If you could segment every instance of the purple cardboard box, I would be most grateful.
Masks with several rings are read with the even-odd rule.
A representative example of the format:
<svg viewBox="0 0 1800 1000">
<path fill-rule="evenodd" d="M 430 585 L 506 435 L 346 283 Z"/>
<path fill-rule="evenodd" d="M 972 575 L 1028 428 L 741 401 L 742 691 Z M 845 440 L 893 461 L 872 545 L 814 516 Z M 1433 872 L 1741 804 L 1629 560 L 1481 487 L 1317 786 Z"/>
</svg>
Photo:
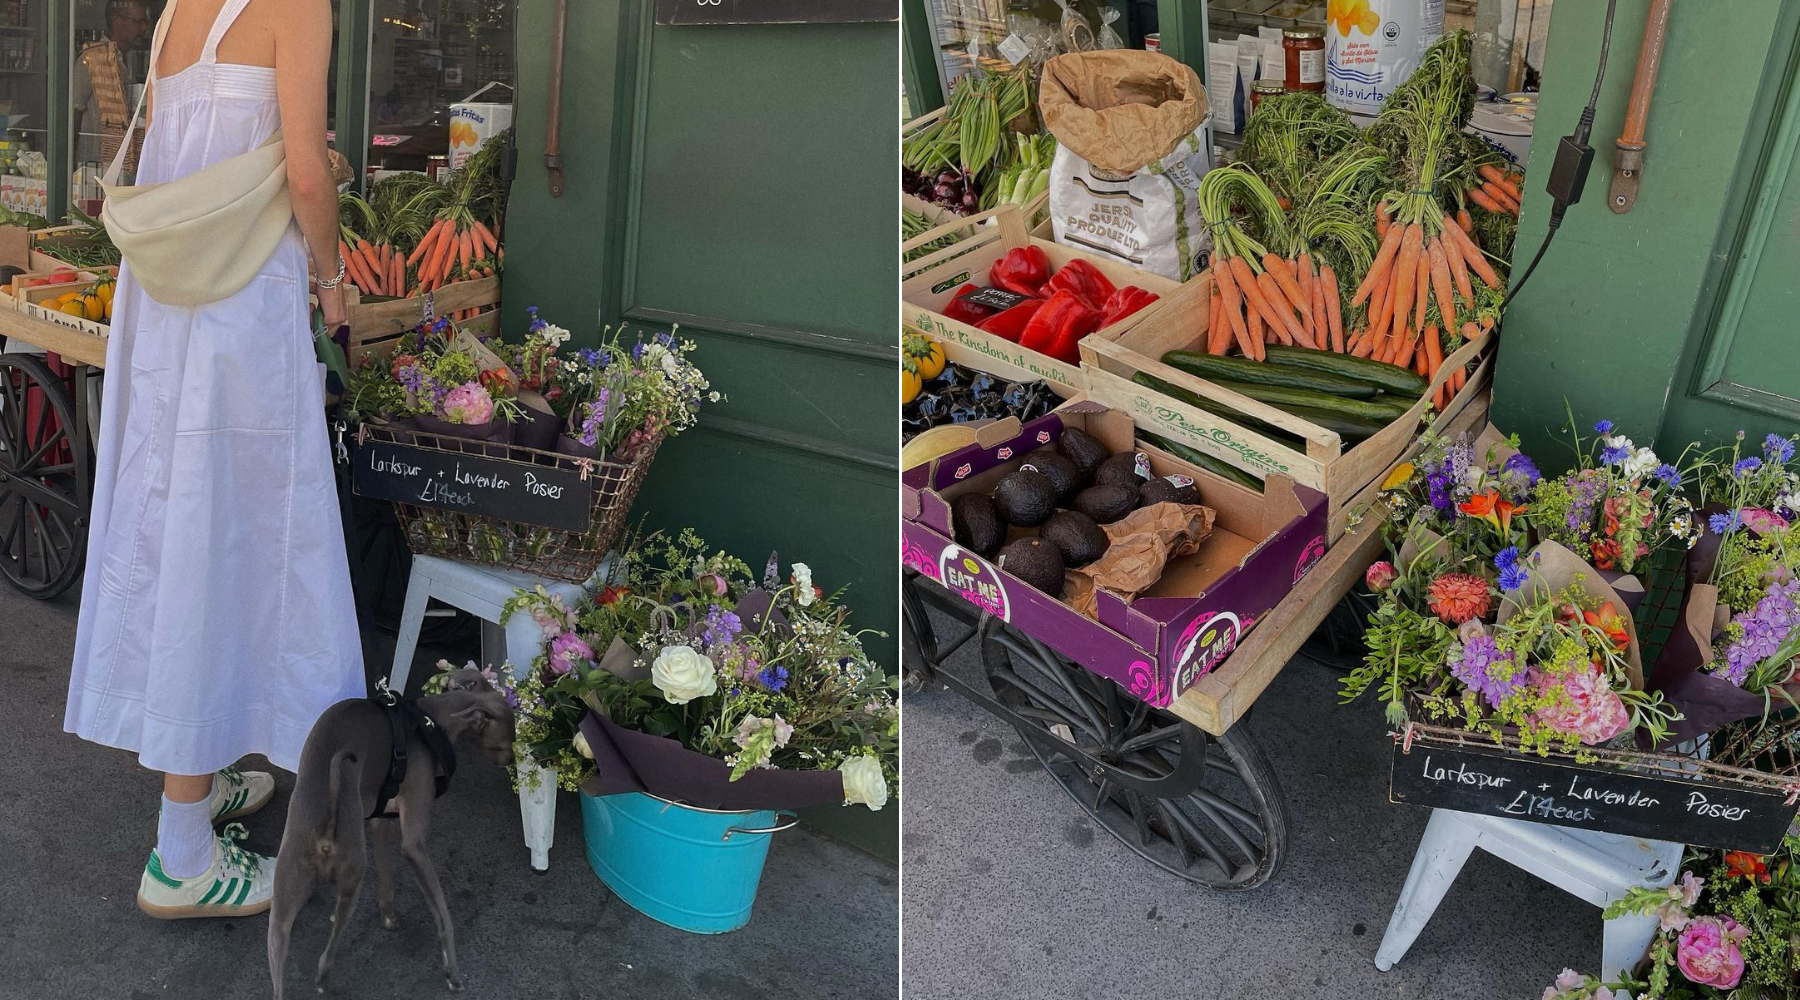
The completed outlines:
<svg viewBox="0 0 1800 1000">
<path fill-rule="evenodd" d="M 1012 624 L 1155 706 L 1165 707 L 1228 656 L 1255 621 L 1274 607 L 1325 552 L 1327 496 L 1278 475 L 1268 477 L 1262 495 L 1137 441 L 1131 416 L 1089 401 L 1076 401 L 1024 426 L 1011 418 L 981 429 L 975 444 L 903 472 L 903 563 L 984 610 Z M 964 491 L 986 491 L 1020 464 L 1028 452 L 1055 442 L 1065 427 L 1080 427 L 1116 453 L 1136 447 L 1149 455 L 1154 475 L 1184 474 L 1197 480 L 1203 503 L 1217 511 L 1214 531 L 1196 553 L 1171 561 L 1158 583 L 1130 603 L 1100 590 L 1097 623 L 954 543 L 949 502 Z M 1014 528 L 1009 538 L 1033 533 Z"/>
</svg>

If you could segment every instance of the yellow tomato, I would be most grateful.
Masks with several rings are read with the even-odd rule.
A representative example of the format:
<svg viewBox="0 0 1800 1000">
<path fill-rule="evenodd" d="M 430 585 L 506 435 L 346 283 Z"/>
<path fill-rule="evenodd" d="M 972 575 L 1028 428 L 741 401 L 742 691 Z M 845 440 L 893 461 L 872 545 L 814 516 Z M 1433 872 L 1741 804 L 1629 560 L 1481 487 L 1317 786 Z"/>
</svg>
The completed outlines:
<svg viewBox="0 0 1800 1000">
<path fill-rule="evenodd" d="M 902 404 L 911 403 L 920 393 L 922 386 L 920 375 L 917 367 L 910 362 L 903 363 L 902 378 Z"/>
<path fill-rule="evenodd" d="M 97 319 L 103 317 L 106 311 L 105 305 L 97 294 L 91 293 L 80 299 L 86 315 L 90 318 Z"/>
<path fill-rule="evenodd" d="M 72 300 L 63 305 L 60 311 L 66 314 L 85 319 L 89 318 L 87 314 L 86 310 L 81 301 L 77 300 Z"/>
<path fill-rule="evenodd" d="M 903 354 L 915 364 L 921 380 L 926 380 L 937 377 L 944 369 L 946 362 L 943 346 L 936 340 L 923 334 L 908 332 L 903 338 Z"/>
</svg>

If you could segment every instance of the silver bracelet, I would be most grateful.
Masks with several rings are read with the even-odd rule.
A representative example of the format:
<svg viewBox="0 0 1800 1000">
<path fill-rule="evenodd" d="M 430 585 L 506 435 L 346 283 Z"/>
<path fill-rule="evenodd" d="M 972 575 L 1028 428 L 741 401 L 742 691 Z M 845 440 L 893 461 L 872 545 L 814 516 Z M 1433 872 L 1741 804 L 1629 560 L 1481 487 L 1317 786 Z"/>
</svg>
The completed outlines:
<svg viewBox="0 0 1800 1000">
<path fill-rule="evenodd" d="M 338 259 L 338 268 L 335 276 L 330 279 L 315 278 L 314 284 L 320 289 L 333 289 L 339 287 L 346 274 L 346 263 L 341 254 Z"/>
</svg>

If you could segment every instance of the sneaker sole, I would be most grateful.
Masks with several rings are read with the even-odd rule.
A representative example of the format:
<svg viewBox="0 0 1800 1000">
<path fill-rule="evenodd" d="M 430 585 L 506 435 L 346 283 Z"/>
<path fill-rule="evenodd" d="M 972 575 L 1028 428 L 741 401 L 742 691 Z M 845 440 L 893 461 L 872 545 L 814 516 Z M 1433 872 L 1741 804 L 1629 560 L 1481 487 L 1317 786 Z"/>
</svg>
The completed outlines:
<svg viewBox="0 0 1800 1000">
<path fill-rule="evenodd" d="M 166 906 L 150 903 L 139 894 L 136 901 L 141 912 L 153 918 L 167 920 L 216 917 L 232 917 L 256 915 L 268 911 L 272 905 L 272 896 L 257 903 L 248 903 L 237 906 L 217 904 Z"/>
<path fill-rule="evenodd" d="M 250 800 L 236 810 L 222 814 L 212 819 L 212 822 L 215 826 L 248 816 L 260 810 L 270 802 L 274 796 L 274 789 L 271 787 L 268 794 L 259 800 Z"/>
</svg>

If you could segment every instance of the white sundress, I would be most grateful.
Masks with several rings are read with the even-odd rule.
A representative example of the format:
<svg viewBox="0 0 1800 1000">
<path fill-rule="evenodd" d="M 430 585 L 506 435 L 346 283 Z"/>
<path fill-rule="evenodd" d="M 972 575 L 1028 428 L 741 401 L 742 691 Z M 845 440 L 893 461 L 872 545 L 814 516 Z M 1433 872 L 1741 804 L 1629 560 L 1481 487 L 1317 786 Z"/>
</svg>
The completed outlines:
<svg viewBox="0 0 1800 1000">
<path fill-rule="evenodd" d="M 119 278 L 106 363 L 91 524 L 65 728 L 87 740 L 136 752 L 148 769 L 184 775 L 208 774 L 255 752 L 292 771 L 310 727 L 328 705 L 366 694 L 362 657 L 323 410 L 323 387 L 310 332 L 305 246 L 296 225 L 247 288 L 226 299 L 196 308 L 163 306 L 148 297 L 125 266 Z M 217 44 L 250 0 L 228 0 L 194 66 L 153 82 L 154 114 L 141 154 L 137 183 L 169 181 L 261 145 L 280 125 L 274 69 L 217 62 Z"/>
</svg>

